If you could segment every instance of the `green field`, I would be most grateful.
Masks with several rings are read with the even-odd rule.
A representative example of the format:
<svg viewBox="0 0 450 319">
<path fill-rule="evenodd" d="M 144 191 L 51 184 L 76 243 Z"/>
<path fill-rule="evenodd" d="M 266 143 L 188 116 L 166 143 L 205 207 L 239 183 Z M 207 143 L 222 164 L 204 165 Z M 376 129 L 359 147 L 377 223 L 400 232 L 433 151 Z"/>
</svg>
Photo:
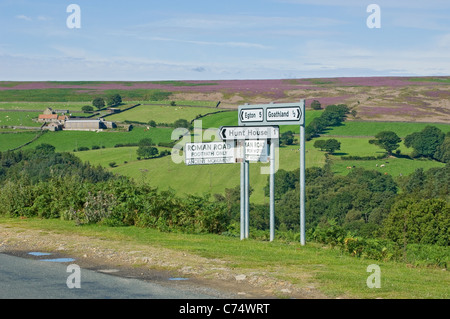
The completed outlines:
<svg viewBox="0 0 450 319">
<path fill-rule="evenodd" d="M 56 151 L 72 151 L 82 147 L 98 146 L 102 149 L 79 152 L 75 153 L 84 161 L 88 161 L 95 165 L 99 164 L 117 173 L 132 177 L 138 181 L 144 181 L 161 189 L 173 188 L 177 193 L 223 193 L 226 188 L 232 188 L 239 185 L 239 165 L 223 165 L 189 166 L 174 163 L 171 157 L 137 161 L 136 147 L 113 148 L 117 144 L 138 143 L 142 138 L 150 137 L 154 143 L 171 142 L 172 128 L 155 128 L 135 127 L 131 132 L 115 131 L 92 132 L 72 131 L 48 132 L 24 149 L 33 148 L 42 143 L 54 144 Z M 321 138 L 316 138 L 306 143 L 306 167 L 323 166 L 325 162 L 325 153 L 313 147 L 314 142 L 319 139 L 336 138 L 341 142 L 341 149 L 330 156 L 332 170 L 339 174 L 346 174 L 350 171 L 347 167 L 362 167 L 368 169 L 374 169 L 393 176 L 408 175 L 418 168 L 440 167 L 444 164 L 435 161 L 413 160 L 405 158 L 390 158 L 386 160 L 342 160 L 340 156 L 378 156 L 384 153 L 382 149 L 369 143 L 370 137 L 383 130 L 393 130 L 402 137 L 421 130 L 428 124 L 424 123 L 398 123 L 346 121 L 342 126 L 330 128 Z M 108 120 L 147 122 L 152 119 L 159 123 L 172 123 L 179 118 L 192 119 L 198 115 L 216 111 L 219 109 L 208 107 L 214 102 L 202 101 L 177 101 L 177 104 L 198 105 L 193 107 L 177 106 L 170 106 L 170 101 L 162 102 L 150 102 L 125 112 L 108 117 Z M 202 117 L 201 124 L 203 129 L 238 125 L 237 111 L 227 111 Z M 252 201 L 262 203 L 268 200 L 264 197 L 263 189 L 267 182 L 267 175 L 260 174 L 260 169 L 268 164 L 251 164 L 251 184 L 254 189 Z M 74 102 L 57 104 L 36 102 L 28 103 L 9 102 L 0 105 L 7 106 L 11 109 L 26 109 L 51 107 L 57 109 L 67 108 L 75 110 L 86 104 L 85 102 Z M 24 144 L 32 139 L 37 133 L 19 132 L 14 134 L 0 134 L 0 150 L 4 151 Z M 280 148 L 279 169 L 293 170 L 299 167 L 298 145 Z M 15 121 L 9 125 L 30 124 L 28 112 L 17 112 L 0 112 L 0 119 L 6 115 Z M 323 111 L 307 110 L 305 119 L 307 125 Z M 291 130 L 298 133 L 298 126 L 280 126 L 281 132 Z M 436 124 L 443 132 L 450 131 L 450 125 Z M 412 150 L 407 148 L 401 143 L 400 149 L 402 154 L 409 154 Z M 125 104 L 125 106 L 142 103 L 136 100 Z M 109 167 L 110 162 L 116 162 L 117 166 L 113 168 Z M 376 167 L 384 163 L 385 168 Z"/>
<path fill-rule="evenodd" d="M 20 132 L 16 132 L 18 133 L 13 132 L 3 133 L 0 134 L 0 150 L 1 152 L 14 149 L 32 140 L 36 135 L 40 133 L 39 131 L 28 131 L 22 132 L 24 131 Z"/>
<path fill-rule="evenodd" d="M 426 126 L 431 125 L 437 127 L 445 133 L 450 131 L 450 124 L 417 123 L 399 122 L 372 122 L 350 121 L 346 121 L 340 126 L 329 128 L 323 135 L 350 136 L 373 136 L 382 131 L 394 131 L 398 136 L 403 138 L 412 133 L 422 131 Z"/>
<path fill-rule="evenodd" d="M 157 123 L 165 123 L 169 124 L 174 122 L 179 119 L 185 119 L 190 121 L 197 117 L 196 116 L 218 111 L 214 108 L 183 106 L 157 105 L 151 105 L 143 104 L 125 112 L 113 115 L 108 117 L 108 120 L 122 122 L 126 120 L 147 123 L 151 120 L 155 121 Z"/>
<path fill-rule="evenodd" d="M 116 144 L 135 143 L 139 142 L 142 138 L 151 138 L 153 142 L 157 144 L 162 141 L 166 142 L 171 140 L 172 129 L 168 128 L 151 128 L 148 132 L 145 128 L 139 127 L 135 127 L 132 131 L 128 132 L 114 131 L 110 131 L 106 130 L 101 132 L 87 131 L 68 131 L 48 132 L 36 141 L 24 148 L 33 148 L 42 143 L 47 143 L 55 146 L 57 152 L 71 151 L 80 147 L 87 147 L 98 146 L 108 148 L 113 148 Z"/>
<path fill-rule="evenodd" d="M 20 126 L 39 127 L 43 124 L 32 120 L 38 118 L 39 112 L 22 112 L 6 111 L 2 111 L 0 114 L 0 126 Z"/>
<path fill-rule="evenodd" d="M 215 194 L 216 193 L 223 194 L 226 188 L 234 188 L 240 184 L 240 165 L 227 164 L 221 165 L 201 165 L 187 166 L 183 163 L 177 164 L 173 161 L 171 156 L 160 158 L 137 161 L 136 156 L 136 147 L 127 148 L 105 149 L 77 152 L 77 156 L 84 161 L 89 161 L 95 165 L 99 164 L 116 173 L 134 178 L 138 182 L 145 182 L 162 190 L 173 189 L 179 194 L 194 194 L 201 195 L 205 193 Z M 263 189 L 267 183 L 268 175 L 260 173 L 263 166 L 268 171 L 269 163 L 255 163 L 250 166 L 250 175 L 251 187 L 255 190 L 250 199 L 256 203 L 264 203 L 266 200 Z M 290 171 L 299 168 L 299 155 L 298 146 L 280 147 L 279 154 L 279 168 Z M 307 148 L 306 157 L 306 167 L 323 166 L 325 162 L 323 153 L 313 148 L 311 143 L 306 143 Z M 108 167 L 111 161 L 117 162 L 117 167 L 113 168 Z"/>
<path fill-rule="evenodd" d="M 424 160 L 418 159 L 413 160 L 404 158 L 388 158 L 390 159 L 374 160 L 332 160 L 332 171 L 335 173 L 345 175 L 352 171 L 346 167 L 362 168 L 370 170 L 375 170 L 382 173 L 394 176 L 405 176 L 413 173 L 416 169 L 421 168 L 425 170 L 435 167 L 443 167 L 446 165 L 437 161 L 422 159 Z M 384 167 L 380 167 L 381 165 L 385 165 Z"/>
</svg>

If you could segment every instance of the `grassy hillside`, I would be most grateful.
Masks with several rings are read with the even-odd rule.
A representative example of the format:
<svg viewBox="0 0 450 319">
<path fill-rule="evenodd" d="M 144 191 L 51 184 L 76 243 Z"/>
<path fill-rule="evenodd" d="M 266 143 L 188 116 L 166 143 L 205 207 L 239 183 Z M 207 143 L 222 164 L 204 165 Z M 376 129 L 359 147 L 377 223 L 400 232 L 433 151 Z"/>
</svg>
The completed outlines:
<svg viewBox="0 0 450 319">
<path fill-rule="evenodd" d="M 445 133 L 450 131 L 450 124 L 428 123 L 395 122 L 381 122 L 359 121 L 348 120 L 340 126 L 329 128 L 323 135 L 350 136 L 375 136 L 378 132 L 385 131 L 394 131 L 399 137 L 403 138 L 408 135 L 415 132 L 422 131 L 426 126 L 431 125 L 437 127 Z"/>
<path fill-rule="evenodd" d="M 108 117 L 108 120 L 122 122 L 126 120 L 147 123 L 151 120 L 155 121 L 157 123 L 172 123 L 179 119 L 185 119 L 189 121 L 192 120 L 198 116 L 217 111 L 215 108 L 211 108 L 187 106 L 156 105 L 143 104 L 126 112 L 113 115 Z"/>
<path fill-rule="evenodd" d="M 160 158 L 137 161 L 136 156 L 136 146 L 127 148 L 103 149 L 75 153 L 80 159 L 109 168 L 112 172 L 132 177 L 138 182 L 144 182 L 164 190 L 171 188 L 179 194 L 200 194 L 208 193 L 212 194 L 219 193 L 223 195 L 225 188 L 234 188 L 240 184 L 240 164 L 206 165 L 187 166 L 183 163 L 176 164 L 170 156 Z M 261 174 L 261 167 L 270 167 L 265 163 L 255 163 L 250 166 L 250 182 L 254 192 L 250 199 L 256 203 L 262 203 L 266 201 L 263 190 L 267 183 L 268 174 Z M 299 167 L 299 155 L 298 146 L 281 147 L 279 153 L 280 169 L 293 170 Z M 316 166 L 323 166 L 325 162 L 324 154 L 312 147 L 312 143 L 307 143 L 307 167 Z M 113 168 L 108 167 L 111 161 L 117 162 L 117 167 Z"/>
</svg>

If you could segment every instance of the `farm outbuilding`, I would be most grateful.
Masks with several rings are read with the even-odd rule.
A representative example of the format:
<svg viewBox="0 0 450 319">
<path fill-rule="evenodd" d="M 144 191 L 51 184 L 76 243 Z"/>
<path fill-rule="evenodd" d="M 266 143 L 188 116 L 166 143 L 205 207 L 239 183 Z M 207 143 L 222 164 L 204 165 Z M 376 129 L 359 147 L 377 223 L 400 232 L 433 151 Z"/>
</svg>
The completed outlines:
<svg viewBox="0 0 450 319">
<path fill-rule="evenodd" d="M 64 129 L 67 130 L 88 130 L 86 131 L 103 129 L 104 128 L 102 125 L 102 121 L 98 119 L 92 120 L 85 119 L 83 120 L 75 120 L 69 119 L 65 121 L 65 125 Z"/>
<path fill-rule="evenodd" d="M 102 119 L 70 119 L 70 118 L 65 121 L 65 125 L 64 129 L 67 130 L 84 130 L 89 131 L 105 129 L 111 128 L 115 128 L 116 126 L 114 122 L 105 121 Z"/>
</svg>

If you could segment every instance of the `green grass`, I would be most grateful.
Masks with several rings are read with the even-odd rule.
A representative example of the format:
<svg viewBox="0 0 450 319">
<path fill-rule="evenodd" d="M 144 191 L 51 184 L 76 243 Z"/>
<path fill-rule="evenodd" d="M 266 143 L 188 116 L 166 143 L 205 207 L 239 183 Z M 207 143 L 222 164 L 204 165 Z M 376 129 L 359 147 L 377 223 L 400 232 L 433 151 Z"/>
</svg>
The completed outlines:
<svg viewBox="0 0 450 319">
<path fill-rule="evenodd" d="M 136 143 L 145 138 L 151 138 L 155 144 L 164 141 L 166 142 L 171 140 L 172 129 L 166 128 L 152 128 L 149 130 L 139 127 L 135 127 L 132 131 L 128 132 L 111 131 L 107 130 L 102 132 L 80 131 L 67 131 L 49 132 L 31 144 L 25 147 L 24 149 L 33 148 L 42 143 L 47 143 L 55 146 L 57 152 L 71 151 L 80 147 L 104 146 L 106 148 L 112 148 L 117 144 Z"/>
<path fill-rule="evenodd" d="M 42 124 L 32 120 L 37 119 L 40 113 L 38 112 L 22 112 L 6 111 L 2 111 L 0 114 L 0 126 L 21 126 L 40 127 Z"/>
<path fill-rule="evenodd" d="M 372 122 L 350 121 L 345 121 L 342 126 L 333 127 L 327 130 L 323 135 L 350 136 L 373 136 L 382 131 L 394 131 L 398 136 L 403 138 L 412 133 L 422 131 L 426 126 L 430 125 L 435 126 L 445 133 L 450 131 L 450 124 L 417 123 L 399 122 Z"/>
<path fill-rule="evenodd" d="M 332 159 L 332 171 L 337 174 L 347 175 L 351 170 L 346 167 L 354 166 L 357 168 L 362 168 L 370 170 L 375 170 L 385 174 L 391 175 L 395 177 L 398 176 L 405 176 L 413 173 L 416 169 L 421 168 L 425 170 L 436 167 L 444 167 L 446 164 L 435 161 L 423 159 L 425 160 L 416 159 L 414 160 L 403 158 L 387 158 L 389 159 L 375 160 L 346 160 Z M 379 167 L 382 163 L 386 167 Z"/>
<path fill-rule="evenodd" d="M 13 149 L 26 143 L 32 140 L 39 132 L 35 132 L 27 131 L 26 132 L 10 133 L 4 133 L 0 134 L 0 152 L 2 152 Z"/>
<path fill-rule="evenodd" d="M 413 159 L 391 157 L 387 159 L 371 160 L 341 160 L 341 156 L 377 156 L 385 154 L 385 151 L 378 147 L 369 143 L 370 138 L 347 138 L 340 137 L 336 138 L 341 144 L 341 149 L 329 157 L 333 161 L 331 166 L 333 173 L 345 175 L 352 171 L 346 167 L 353 167 L 353 166 L 371 170 L 376 170 L 393 176 L 408 175 L 412 173 L 418 168 L 422 168 L 425 170 L 435 167 L 442 167 L 446 165 L 437 161 L 422 159 Z M 401 150 L 401 154 L 410 154 L 413 150 L 405 147 L 403 143 L 401 143 L 399 149 Z M 314 139 L 313 141 L 321 139 L 328 139 L 324 136 L 318 139 Z M 386 166 L 382 168 L 378 166 L 383 164 Z"/>
<path fill-rule="evenodd" d="M 160 105 L 144 105 L 144 104 L 127 111 L 107 117 L 108 120 L 122 122 L 126 120 L 147 123 L 151 120 L 153 120 L 157 123 L 173 123 L 179 119 L 185 119 L 189 121 L 193 120 L 197 115 L 202 114 L 202 115 L 217 111 L 215 108 L 195 107 Z"/>
<path fill-rule="evenodd" d="M 75 153 L 81 160 L 104 166 L 115 173 L 131 177 L 138 182 L 145 182 L 154 187 L 164 190 L 171 188 L 181 195 L 188 194 L 194 194 L 201 195 L 205 193 L 216 194 L 224 194 L 225 188 L 233 188 L 240 185 L 240 164 L 204 165 L 187 166 L 183 163 L 177 164 L 173 161 L 171 156 L 160 158 L 137 161 L 135 153 L 136 147 L 124 148 L 93 150 Z M 263 166 L 268 170 L 269 164 L 265 163 L 253 163 L 250 167 L 250 175 L 251 187 L 255 190 L 250 199 L 255 203 L 262 203 L 267 202 L 263 190 L 267 182 L 268 175 L 260 173 Z M 299 167 L 299 157 L 298 146 L 280 147 L 279 156 L 279 168 L 291 171 Z M 307 167 L 324 165 L 324 157 L 323 153 L 313 148 L 311 143 L 307 143 L 306 163 Z M 117 167 L 113 168 L 108 167 L 111 161 L 117 162 Z"/>
<path fill-rule="evenodd" d="M 198 235 L 175 233 L 164 233 L 151 229 L 133 227 L 75 226 L 74 222 L 55 220 L 29 219 L 24 220 L 0 218 L 1 224 L 19 231 L 24 228 L 38 230 L 49 233 L 70 234 L 102 239 L 106 247 L 113 246 L 117 249 L 132 250 L 146 246 L 159 247 L 224 261 L 239 273 L 265 273 L 277 279 L 282 279 L 292 283 L 300 289 L 313 285 L 328 297 L 333 298 L 340 297 L 373 299 L 377 298 L 392 299 L 449 299 L 449 277 L 446 271 L 434 268 L 416 267 L 409 267 L 403 263 L 393 262 L 383 262 L 349 256 L 331 248 L 327 248 L 309 241 L 304 247 L 297 243 L 286 243 L 276 239 L 272 242 L 261 241 L 250 239 L 242 241 L 237 238 L 210 234 Z M 365 284 L 369 274 L 366 268 L 372 264 L 377 264 L 381 270 L 381 288 L 371 289 Z"/>
<path fill-rule="evenodd" d="M 35 110 L 41 112 L 50 107 L 54 110 L 68 110 L 71 112 L 81 112 L 82 107 L 85 105 L 92 105 L 92 101 L 82 101 L 80 102 L 0 102 L 0 109 L 11 110 Z"/>
</svg>

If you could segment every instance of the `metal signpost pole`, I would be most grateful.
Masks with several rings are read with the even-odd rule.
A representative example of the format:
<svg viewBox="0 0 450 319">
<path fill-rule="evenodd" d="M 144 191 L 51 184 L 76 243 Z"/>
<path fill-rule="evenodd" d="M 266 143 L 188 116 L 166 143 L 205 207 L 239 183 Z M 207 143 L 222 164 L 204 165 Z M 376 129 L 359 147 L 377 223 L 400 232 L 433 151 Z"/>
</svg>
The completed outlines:
<svg viewBox="0 0 450 319">
<path fill-rule="evenodd" d="M 246 161 L 244 155 L 245 178 L 245 238 L 249 238 L 249 161 Z"/>
<path fill-rule="evenodd" d="M 303 124 L 300 125 L 300 143 L 299 141 L 300 147 L 300 172 L 299 176 L 300 180 L 300 239 L 301 245 L 305 245 L 305 125 L 303 120 Z M 305 114 L 305 101 L 301 99 L 301 108 L 302 114 Z"/>
<path fill-rule="evenodd" d="M 243 161 L 239 164 L 241 165 L 240 170 L 240 238 L 242 241 L 245 237 L 245 231 L 244 227 L 245 221 L 245 172 L 244 161 Z M 241 146 L 242 155 L 244 152 L 244 144 L 241 142 L 240 148 Z"/>
<path fill-rule="evenodd" d="M 275 227 L 275 195 L 274 197 L 275 189 L 275 144 L 273 140 L 270 140 L 270 241 L 274 241 Z"/>
</svg>

